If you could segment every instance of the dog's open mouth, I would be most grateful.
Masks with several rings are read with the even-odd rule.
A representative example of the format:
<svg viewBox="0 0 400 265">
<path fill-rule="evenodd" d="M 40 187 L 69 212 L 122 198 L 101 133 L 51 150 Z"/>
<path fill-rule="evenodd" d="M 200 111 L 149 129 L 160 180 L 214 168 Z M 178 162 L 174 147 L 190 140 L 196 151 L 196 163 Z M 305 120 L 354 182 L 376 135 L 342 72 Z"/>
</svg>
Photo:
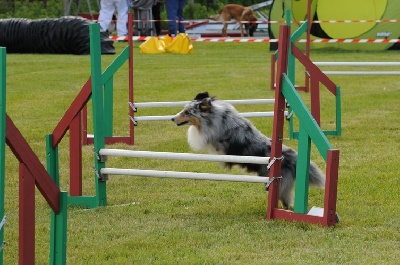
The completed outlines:
<svg viewBox="0 0 400 265">
<path fill-rule="evenodd" d="M 186 121 L 176 124 L 177 126 L 181 126 L 189 123 L 187 122 L 189 121 Z"/>
</svg>

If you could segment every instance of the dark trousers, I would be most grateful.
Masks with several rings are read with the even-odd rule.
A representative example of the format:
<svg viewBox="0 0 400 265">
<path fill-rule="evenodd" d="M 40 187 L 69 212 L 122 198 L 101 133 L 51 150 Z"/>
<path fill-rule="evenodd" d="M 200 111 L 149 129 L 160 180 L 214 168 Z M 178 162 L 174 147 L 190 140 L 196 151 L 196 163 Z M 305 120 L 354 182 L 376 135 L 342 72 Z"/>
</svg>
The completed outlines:
<svg viewBox="0 0 400 265">
<path fill-rule="evenodd" d="M 155 32 L 156 30 L 156 35 L 159 36 L 161 32 L 161 24 L 160 19 L 161 21 L 161 14 L 160 16 L 161 11 L 160 10 L 162 3 L 158 2 L 156 4 L 152 6 L 152 11 L 153 19 L 157 21 L 154 22 Z"/>
<path fill-rule="evenodd" d="M 167 17 L 169 21 L 168 23 L 168 27 L 169 33 L 171 36 L 175 36 L 177 32 L 177 26 L 178 28 L 179 33 L 183 33 L 185 32 L 185 28 L 183 23 L 177 23 L 176 20 L 183 21 L 184 19 L 183 14 L 183 10 L 187 0 L 166 0 L 166 5 Z"/>
</svg>

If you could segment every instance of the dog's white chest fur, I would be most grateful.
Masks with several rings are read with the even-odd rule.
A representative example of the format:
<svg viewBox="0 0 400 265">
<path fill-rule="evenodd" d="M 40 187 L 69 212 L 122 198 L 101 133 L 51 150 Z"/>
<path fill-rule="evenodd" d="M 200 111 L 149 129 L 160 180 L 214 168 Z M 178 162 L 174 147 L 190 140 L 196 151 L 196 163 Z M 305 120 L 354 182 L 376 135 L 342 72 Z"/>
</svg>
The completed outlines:
<svg viewBox="0 0 400 265">
<path fill-rule="evenodd" d="M 207 149 L 207 143 L 203 136 L 195 126 L 191 126 L 188 128 L 187 137 L 188 143 L 192 150 L 200 150 Z"/>
<path fill-rule="evenodd" d="M 216 147 L 209 143 L 202 133 L 194 126 L 190 126 L 187 133 L 187 137 L 188 143 L 191 149 L 196 151 L 197 150 L 203 150 L 207 151 L 211 154 L 225 154 L 222 152 L 217 152 Z"/>
</svg>

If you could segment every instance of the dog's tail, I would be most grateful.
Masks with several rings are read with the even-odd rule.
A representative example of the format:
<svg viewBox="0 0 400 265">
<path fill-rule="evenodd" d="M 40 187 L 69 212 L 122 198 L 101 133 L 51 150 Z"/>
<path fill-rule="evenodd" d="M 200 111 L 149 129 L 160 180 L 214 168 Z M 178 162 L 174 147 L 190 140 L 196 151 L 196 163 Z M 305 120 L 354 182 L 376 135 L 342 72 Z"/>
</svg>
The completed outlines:
<svg viewBox="0 0 400 265">
<path fill-rule="evenodd" d="M 310 164 L 309 179 L 309 183 L 312 185 L 319 186 L 317 187 L 324 188 L 325 186 L 325 175 L 318 167 L 315 163 L 311 161 Z"/>
<path fill-rule="evenodd" d="M 217 21 L 221 20 L 220 19 L 220 14 L 216 15 L 209 16 L 209 19 Z"/>
</svg>

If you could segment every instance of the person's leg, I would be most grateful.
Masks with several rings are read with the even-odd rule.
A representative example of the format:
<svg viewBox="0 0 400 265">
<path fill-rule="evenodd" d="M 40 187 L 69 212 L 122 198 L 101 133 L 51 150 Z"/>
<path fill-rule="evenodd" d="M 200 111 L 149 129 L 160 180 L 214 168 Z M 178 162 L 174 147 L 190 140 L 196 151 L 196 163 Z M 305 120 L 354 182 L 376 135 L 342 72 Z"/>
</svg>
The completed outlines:
<svg viewBox="0 0 400 265">
<path fill-rule="evenodd" d="M 185 5 L 187 1 L 188 0 L 177 0 L 179 1 L 179 5 L 177 11 L 177 17 L 179 21 L 183 21 L 184 20 L 183 11 Z M 185 28 L 183 23 L 179 23 L 178 26 L 179 33 L 185 33 Z"/>
<path fill-rule="evenodd" d="M 108 30 L 109 25 L 112 19 L 113 14 L 115 9 L 113 1 L 109 0 L 101 0 L 100 6 L 101 6 L 98 19 L 101 29 L 105 31 Z"/>
<path fill-rule="evenodd" d="M 118 3 L 116 4 L 117 8 L 117 13 L 118 17 L 117 22 L 117 32 L 118 36 L 127 36 L 128 30 L 127 31 L 128 13 L 129 7 L 127 1 L 128 0 L 118 0 Z"/>
<path fill-rule="evenodd" d="M 178 0 L 166 0 L 166 9 L 167 13 L 168 25 L 169 35 L 174 36 L 176 35 L 176 24 L 177 14 L 178 4 Z"/>
<path fill-rule="evenodd" d="M 154 22 L 155 32 L 156 30 L 156 35 L 159 36 L 161 32 L 161 25 L 160 18 L 161 20 L 160 11 L 161 4 L 162 3 L 158 2 L 156 4 L 152 6 L 152 9 L 153 19 L 157 21 Z"/>
</svg>

